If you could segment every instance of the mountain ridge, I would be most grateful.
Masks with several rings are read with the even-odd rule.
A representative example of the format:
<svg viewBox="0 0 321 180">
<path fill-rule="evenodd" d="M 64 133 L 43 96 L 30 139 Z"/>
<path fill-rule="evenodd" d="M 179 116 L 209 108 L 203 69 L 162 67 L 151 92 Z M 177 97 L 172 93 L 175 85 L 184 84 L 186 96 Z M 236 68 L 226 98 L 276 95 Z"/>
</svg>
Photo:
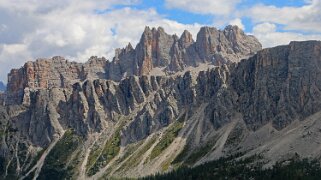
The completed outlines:
<svg viewBox="0 0 321 180">
<path fill-rule="evenodd" d="M 115 49 L 115 56 L 111 62 L 108 61 L 104 58 L 92 57 L 84 64 L 73 62 L 68 62 L 65 58 L 57 56 L 50 59 L 39 59 L 34 62 L 27 62 L 21 69 L 13 69 L 8 75 L 8 96 L 10 100 L 9 104 L 21 103 L 23 96 L 23 92 L 26 87 L 31 88 L 70 87 L 77 81 L 82 81 L 86 79 L 93 79 L 98 78 L 118 81 L 127 76 L 134 75 L 146 75 L 153 74 L 152 70 L 158 69 L 162 75 L 171 74 L 182 71 L 187 67 L 196 67 L 203 63 L 211 64 L 215 65 L 236 62 L 243 58 L 248 56 L 261 49 L 261 45 L 255 37 L 246 35 L 243 31 L 236 26 L 228 26 L 223 30 L 218 30 L 212 27 L 202 27 L 197 36 L 197 40 L 194 42 L 190 33 L 185 30 L 180 39 L 175 35 L 170 35 L 165 32 L 163 28 L 152 28 L 146 27 L 139 42 L 134 50 L 130 43 L 124 49 Z"/>
<path fill-rule="evenodd" d="M 241 36 L 234 36 L 234 26 L 228 26 L 224 32 L 214 28 L 204 27 L 200 36 L 207 40 L 203 43 L 194 42 L 189 33 L 185 31 L 172 50 L 168 50 L 166 43 L 159 43 L 165 48 L 159 48 L 157 41 L 172 42 L 176 37 L 165 35 L 163 28 L 145 28 L 146 34 L 142 36 L 142 43 L 137 45 L 135 49 L 146 49 L 137 54 L 130 44 L 125 48 L 117 51 L 112 64 L 120 66 L 122 59 L 128 61 L 129 53 L 140 66 L 129 71 L 124 78 L 117 79 L 109 78 L 110 72 L 103 67 L 112 67 L 103 59 L 94 58 L 85 64 L 71 63 L 60 57 L 26 64 L 21 70 L 13 70 L 9 76 L 8 89 L 4 106 L 0 106 L 1 138 L 0 155 L 3 160 L 0 173 L 3 178 L 26 177 L 37 177 L 41 179 L 49 175 L 53 177 L 85 179 L 96 179 L 106 177 L 141 177 L 161 172 L 166 172 L 181 166 L 194 166 L 223 157 L 241 153 L 244 158 L 256 155 L 260 157 L 257 161 L 269 166 L 280 160 L 286 159 L 295 155 L 318 158 L 321 154 L 317 150 L 321 141 L 320 124 L 321 83 L 320 79 L 321 53 L 321 41 L 292 42 L 287 45 L 255 51 L 260 47 L 255 42 L 253 48 L 242 51 L 242 47 L 215 37 L 223 35 L 225 39 L 234 39 Z M 178 73 L 165 75 L 143 74 L 159 67 L 170 68 L 177 56 L 170 56 L 177 46 L 184 49 L 193 46 L 205 55 L 198 65 L 190 70 L 185 66 L 183 71 L 176 69 Z M 231 54 L 226 54 L 220 63 L 211 62 L 216 55 L 216 48 L 220 49 L 221 54 L 231 50 Z M 251 52 L 250 57 L 243 59 L 237 52 Z M 188 58 L 184 58 L 183 64 L 190 62 Z M 239 57 L 233 63 L 230 57 Z M 52 67 L 51 61 L 58 62 Z M 242 39 L 234 42 L 247 42 Z M 25 79 L 21 76 L 30 73 Z M 54 79 L 48 80 L 48 75 Z M 308 142 L 310 147 L 304 147 Z M 59 162 L 54 161 L 59 156 Z"/>
</svg>

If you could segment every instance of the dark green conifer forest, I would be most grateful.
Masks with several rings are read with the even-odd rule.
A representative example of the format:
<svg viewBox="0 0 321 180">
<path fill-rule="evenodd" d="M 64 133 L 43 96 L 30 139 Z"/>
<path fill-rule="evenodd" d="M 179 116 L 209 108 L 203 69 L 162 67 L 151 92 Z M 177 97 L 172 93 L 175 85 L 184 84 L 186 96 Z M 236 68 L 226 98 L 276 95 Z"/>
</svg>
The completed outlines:
<svg viewBox="0 0 321 180">
<path fill-rule="evenodd" d="M 186 167 L 182 167 L 175 170 L 166 174 L 159 174 L 147 177 L 141 179 L 146 180 L 162 180 L 173 179 L 196 180 L 250 180 L 248 179 L 257 180 L 321 180 L 321 170 L 319 161 L 315 160 L 302 159 L 294 158 L 290 160 L 276 163 L 275 165 L 270 168 L 262 168 L 262 163 L 253 163 L 253 161 L 259 157 L 255 157 L 247 158 L 242 160 L 236 161 L 234 157 L 229 157 L 227 158 L 222 158 L 218 160 L 211 162 L 192 168 Z"/>
</svg>

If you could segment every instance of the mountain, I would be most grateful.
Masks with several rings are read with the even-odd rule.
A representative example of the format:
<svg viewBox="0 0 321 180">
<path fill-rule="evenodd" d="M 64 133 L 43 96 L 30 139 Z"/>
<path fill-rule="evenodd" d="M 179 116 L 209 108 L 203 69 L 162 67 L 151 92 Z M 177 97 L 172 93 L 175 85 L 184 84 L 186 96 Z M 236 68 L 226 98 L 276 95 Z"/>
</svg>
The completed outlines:
<svg viewBox="0 0 321 180">
<path fill-rule="evenodd" d="M 84 64 L 66 61 L 62 56 L 28 62 L 19 69 L 13 69 L 8 76 L 8 87 L 5 96 L 5 106 L 0 106 L 0 135 L 2 139 L 0 149 L 0 174 L 3 179 L 23 178 L 54 179 L 93 179 L 113 177 L 139 177 L 171 171 L 179 167 L 193 167 L 225 157 L 234 157 L 234 159 L 250 158 L 264 167 L 269 167 L 277 162 L 296 157 L 320 158 L 321 125 L 319 121 L 321 111 L 321 83 L 320 78 L 321 68 L 321 41 L 292 42 L 287 45 L 262 50 L 260 44 L 255 37 L 247 35 L 235 26 L 228 26 L 223 30 L 207 27 L 202 27 L 195 42 L 186 30 L 180 38 L 166 34 L 163 28 L 146 28 L 135 50 L 130 44 L 123 49 L 117 49 L 116 54 L 111 62 L 103 58 L 92 57 Z"/>
<path fill-rule="evenodd" d="M 168 35 L 163 28 L 152 28 L 146 27 L 135 49 L 130 44 L 124 48 L 115 50 L 115 56 L 111 62 L 103 58 L 91 57 L 85 64 L 70 62 L 62 57 L 54 57 L 50 59 L 38 59 L 34 62 L 27 62 L 21 69 L 13 69 L 9 74 L 8 88 L 9 104 L 21 103 L 23 98 L 24 90 L 27 87 L 32 89 L 53 88 L 53 87 L 70 88 L 76 81 L 83 81 L 87 79 L 108 79 L 118 81 L 124 78 L 133 75 L 156 75 L 163 76 L 183 72 L 188 67 L 195 67 L 211 65 L 228 64 L 233 62 L 237 62 L 241 59 L 250 56 L 255 52 L 263 48 L 256 38 L 250 35 L 246 35 L 243 31 L 236 26 L 228 26 L 223 30 L 218 30 L 212 27 L 202 27 L 197 35 L 196 43 L 193 39 L 192 36 L 188 31 L 184 31 L 180 38 L 175 35 Z"/>
</svg>

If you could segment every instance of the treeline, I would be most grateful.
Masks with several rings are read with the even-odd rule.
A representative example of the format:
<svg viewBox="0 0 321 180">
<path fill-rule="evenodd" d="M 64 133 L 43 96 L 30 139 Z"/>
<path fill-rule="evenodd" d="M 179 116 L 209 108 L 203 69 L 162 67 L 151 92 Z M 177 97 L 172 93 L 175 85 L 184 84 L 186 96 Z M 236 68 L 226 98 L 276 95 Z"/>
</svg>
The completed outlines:
<svg viewBox="0 0 321 180">
<path fill-rule="evenodd" d="M 158 174 L 142 178 L 144 180 L 182 179 L 187 180 L 206 180 L 208 179 L 213 180 L 217 179 L 219 180 L 223 179 L 236 180 L 246 180 L 251 179 L 256 180 L 269 180 L 273 179 L 278 180 L 315 180 L 321 180 L 321 170 L 319 161 L 315 160 L 302 159 L 296 158 L 286 161 L 276 163 L 273 167 L 263 169 L 262 166 L 263 163 L 254 163 L 255 158 L 259 157 L 252 157 L 246 159 L 237 161 L 232 158 L 222 158 L 218 160 L 211 162 L 192 168 L 186 167 L 182 167 L 175 170 L 166 174 Z"/>
</svg>

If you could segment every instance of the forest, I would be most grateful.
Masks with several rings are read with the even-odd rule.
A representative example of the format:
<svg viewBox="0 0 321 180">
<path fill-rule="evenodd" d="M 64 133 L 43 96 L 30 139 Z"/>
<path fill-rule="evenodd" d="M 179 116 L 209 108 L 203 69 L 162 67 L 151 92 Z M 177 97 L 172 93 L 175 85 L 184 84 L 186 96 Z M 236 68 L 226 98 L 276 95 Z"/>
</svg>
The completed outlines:
<svg viewBox="0 0 321 180">
<path fill-rule="evenodd" d="M 166 174 L 158 174 L 142 178 L 144 180 L 162 180 L 173 179 L 196 180 L 211 180 L 216 179 L 221 180 L 225 179 L 234 180 L 249 180 L 247 179 L 269 180 L 273 179 L 274 180 L 317 180 L 321 179 L 321 173 L 320 162 L 317 160 L 301 159 L 297 157 L 292 158 L 286 161 L 278 162 L 270 168 L 263 168 L 263 163 L 259 161 L 255 161 L 261 157 L 255 156 L 240 160 L 236 160 L 235 156 L 221 158 L 215 161 L 209 162 L 193 168 L 187 167 L 181 167 L 177 169 Z"/>
</svg>

